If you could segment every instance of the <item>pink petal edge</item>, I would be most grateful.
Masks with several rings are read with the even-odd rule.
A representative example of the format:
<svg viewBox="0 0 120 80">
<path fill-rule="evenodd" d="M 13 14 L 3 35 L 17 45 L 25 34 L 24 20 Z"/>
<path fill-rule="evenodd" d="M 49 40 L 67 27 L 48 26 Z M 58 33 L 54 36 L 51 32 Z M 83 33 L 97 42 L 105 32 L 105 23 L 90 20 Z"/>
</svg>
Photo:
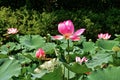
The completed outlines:
<svg viewBox="0 0 120 80">
<path fill-rule="evenodd" d="M 64 38 L 63 37 L 62 35 L 55 35 L 57 36 L 52 36 L 52 38 L 56 40 L 60 40 Z"/>
<path fill-rule="evenodd" d="M 81 39 L 79 38 L 81 37 L 77 36 L 74 35 L 69 38 L 73 41 L 79 41 Z"/>
<path fill-rule="evenodd" d="M 78 36 L 82 34 L 85 30 L 84 28 L 78 30 L 72 35 L 77 35 Z"/>
</svg>

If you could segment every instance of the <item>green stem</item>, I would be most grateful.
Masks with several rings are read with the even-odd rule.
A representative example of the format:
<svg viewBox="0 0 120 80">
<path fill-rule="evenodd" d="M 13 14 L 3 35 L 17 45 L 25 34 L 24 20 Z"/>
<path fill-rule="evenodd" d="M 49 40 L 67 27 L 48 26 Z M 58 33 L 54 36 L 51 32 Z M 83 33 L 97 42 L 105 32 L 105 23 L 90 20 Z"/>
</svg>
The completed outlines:
<svg viewBox="0 0 120 80">
<path fill-rule="evenodd" d="M 70 58 L 69 53 L 69 40 L 67 40 L 68 44 L 68 51 L 67 49 L 68 53 L 68 65 L 70 61 L 69 58 L 70 60 L 69 56 Z"/>
<path fill-rule="evenodd" d="M 115 53 L 115 57 L 118 58 L 117 53 L 116 51 Z"/>
<path fill-rule="evenodd" d="M 68 70 L 68 80 L 69 80 L 69 68 Z"/>
<path fill-rule="evenodd" d="M 64 71 L 63 80 L 65 80 L 65 65 L 64 67 Z"/>
<path fill-rule="evenodd" d="M 70 60 L 69 53 L 69 40 L 67 40 L 68 44 L 68 63 L 69 65 L 70 61 L 69 58 Z M 69 80 L 69 73 L 70 73 L 68 68 L 68 80 Z"/>
<path fill-rule="evenodd" d="M 78 74 L 76 74 L 76 80 L 78 80 Z"/>
</svg>

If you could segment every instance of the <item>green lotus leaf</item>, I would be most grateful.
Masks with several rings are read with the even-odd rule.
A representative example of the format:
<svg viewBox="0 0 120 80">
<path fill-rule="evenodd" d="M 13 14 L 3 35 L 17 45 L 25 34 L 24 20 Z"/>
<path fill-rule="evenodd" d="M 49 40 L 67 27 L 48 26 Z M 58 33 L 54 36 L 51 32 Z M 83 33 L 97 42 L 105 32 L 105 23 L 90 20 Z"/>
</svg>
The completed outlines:
<svg viewBox="0 0 120 80">
<path fill-rule="evenodd" d="M 8 80 L 13 76 L 18 76 L 21 72 L 21 65 L 17 62 L 19 61 L 15 60 L 6 59 L 6 61 L 5 59 L 3 63 L 0 67 L 0 80 Z"/>
<path fill-rule="evenodd" d="M 73 62 L 75 63 L 66 64 L 68 63 L 63 63 L 65 67 L 69 69 L 71 71 L 75 73 L 77 73 L 80 74 L 78 73 L 82 74 L 88 72 L 90 72 L 92 70 L 90 69 L 84 64 L 80 65 L 80 64 Z"/>
<path fill-rule="evenodd" d="M 40 36 L 38 35 L 24 35 L 26 36 L 21 36 L 20 39 L 20 43 L 25 46 L 32 49 L 35 49 L 43 46 L 45 43 L 44 39 Z"/>
<path fill-rule="evenodd" d="M 53 72 L 48 73 L 41 78 L 41 80 L 57 80 L 55 79 L 59 80 L 62 80 L 62 68 L 60 67 L 56 67 Z"/>
<path fill-rule="evenodd" d="M 29 54 L 31 53 L 25 53 L 27 54 L 21 53 L 23 54 L 18 54 L 19 58 L 18 56 L 18 59 L 21 64 L 29 63 L 33 60 L 35 59 L 30 57 L 33 57 Z"/>
<path fill-rule="evenodd" d="M 15 49 L 16 45 L 14 42 L 9 42 L 4 45 L 0 47 L 0 51 L 2 54 L 6 54 Z"/>
<path fill-rule="evenodd" d="M 32 74 L 33 76 L 33 78 L 38 78 L 42 80 L 57 80 L 55 79 L 60 80 L 62 80 L 62 74 L 63 76 L 62 72 L 62 68 L 59 64 L 59 61 L 54 58 L 54 59 L 49 60 L 51 61 L 47 61 L 40 65 L 39 67 L 34 70 L 34 74 Z"/>
<path fill-rule="evenodd" d="M 50 54 L 54 53 L 54 50 L 56 46 L 54 43 L 46 43 L 42 48 L 45 50 L 46 54 Z"/>
<path fill-rule="evenodd" d="M 9 57 L 5 54 L 0 54 L 0 59 L 5 58 Z"/>
<path fill-rule="evenodd" d="M 65 39 L 65 42 L 64 39 L 61 45 L 60 43 L 60 47 L 64 50 L 67 49 L 68 45 L 68 43 Z M 69 48 L 70 50 L 73 46 L 73 43 L 70 39 L 69 41 Z"/>
<path fill-rule="evenodd" d="M 99 40 L 96 42 L 97 46 L 102 48 L 106 50 L 112 50 L 113 47 L 119 45 L 119 41 L 109 40 L 100 40 L 102 39 Z"/>
<path fill-rule="evenodd" d="M 83 45 L 83 50 L 86 52 L 91 52 L 95 51 L 95 44 L 92 42 L 84 42 Z"/>
<path fill-rule="evenodd" d="M 101 69 L 91 72 L 91 73 L 87 78 L 87 80 L 120 80 L 120 67 L 110 67 L 105 69 Z"/>
<path fill-rule="evenodd" d="M 111 54 L 109 53 L 98 53 L 94 55 L 92 55 L 92 60 L 89 60 L 86 64 L 88 67 L 93 69 L 98 66 L 102 65 L 104 63 L 113 62 L 113 59 Z"/>
</svg>

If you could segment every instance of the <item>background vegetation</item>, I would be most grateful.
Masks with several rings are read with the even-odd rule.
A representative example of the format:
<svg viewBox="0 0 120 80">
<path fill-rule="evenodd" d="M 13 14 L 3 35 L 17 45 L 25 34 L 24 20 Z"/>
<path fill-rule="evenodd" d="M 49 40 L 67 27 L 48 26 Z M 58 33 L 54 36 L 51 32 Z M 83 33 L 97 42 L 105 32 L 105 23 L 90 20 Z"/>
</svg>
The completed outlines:
<svg viewBox="0 0 120 80">
<path fill-rule="evenodd" d="M 63 20 L 71 19 L 73 22 L 76 28 L 76 29 L 81 28 L 86 28 L 85 36 L 89 39 L 93 39 L 97 38 L 97 34 L 102 32 L 105 33 L 107 32 L 111 34 L 112 36 L 112 38 L 114 38 L 114 34 L 119 34 L 120 32 L 120 14 L 119 16 L 120 10 L 120 4 L 119 6 L 120 1 L 118 0 L 64 0 L 66 1 L 60 0 L 24 0 L 26 1 L 20 0 L 0 0 L 0 37 L 4 37 L 4 35 L 6 32 L 7 28 L 11 27 L 15 27 L 18 28 L 20 34 L 39 34 L 42 36 L 47 36 L 45 35 L 49 33 L 52 35 L 59 34 L 57 30 L 57 26 L 60 21 L 65 21 Z"/>
</svg>

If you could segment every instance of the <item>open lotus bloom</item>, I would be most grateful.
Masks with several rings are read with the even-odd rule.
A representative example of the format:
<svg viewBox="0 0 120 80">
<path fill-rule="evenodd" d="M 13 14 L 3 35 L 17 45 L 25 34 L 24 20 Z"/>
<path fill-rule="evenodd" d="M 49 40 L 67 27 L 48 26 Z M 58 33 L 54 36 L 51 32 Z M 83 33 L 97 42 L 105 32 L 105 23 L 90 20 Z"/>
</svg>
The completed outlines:
<svg viewBox="0 0 120 80">
<path fill-rule="evenodd" d="M 108 39 L 112 36 L 107 33 L 103 34 L 104 33 L 100 33 L 99 35 L 98 33 L 98 38 L 101 39 Z"/>
<path fill-rule="evenodd" d="M 8 28 L 8 29 L 7 33 L 10 34 L 16 34 L 18 32 L 17 28 Z"/>
<path fill-rule="evenodd" d="M 76 41 L 80 40 L 80 37 L 79 36 L 86 30 L 84 28 L 80 29 L 75 32 L 74 31 L 74 26 L 71 20 L 66 20 L 68 21 L 60 22 L 58 25 L 58 29 L 59 33 L 63 34 L 61 35 L 59 35 L 53 36 L 53 39 L 60 40 L 64 38 L 67 39 L 71 39 L 72 41 Z"/>
<path fill-rule="evenodd" d="M 44 58 L 45 56 L 45 51 L 41 48 L 39 48 L 36 52 L 36 58 L 41 59 L 39 58 Z"/>
<path fill-rule="evenodd" d="M 77 56 L 76 56 L 75 60 L 77 60 L 75 61 L 81 64 L 84 62 L 87 62 L 89 60 L 85 57 L 81 58 Z"/>
</svg>

